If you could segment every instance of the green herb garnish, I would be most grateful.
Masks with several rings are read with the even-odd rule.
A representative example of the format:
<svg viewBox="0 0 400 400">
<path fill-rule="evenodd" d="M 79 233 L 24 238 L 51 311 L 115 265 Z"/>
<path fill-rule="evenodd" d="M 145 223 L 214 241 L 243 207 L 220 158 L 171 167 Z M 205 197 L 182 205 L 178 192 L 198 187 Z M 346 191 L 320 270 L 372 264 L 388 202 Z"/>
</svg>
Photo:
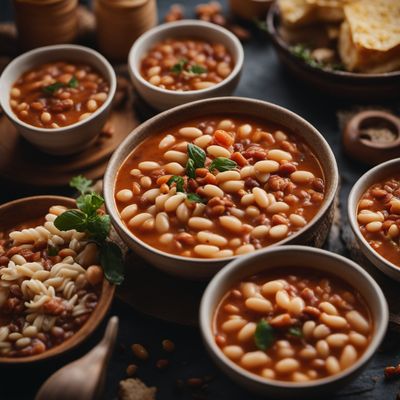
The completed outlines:
<svg viewBox="0 0 400 400">
<path fill-rule="evenodd" d="M 48 256 L 52 257 L 53 256 L 57 256 L 59 251 L 59 250 L 56 246 L 48 245 L 47 250 L 47 252 Z"/>
<path fill-rule="evenodd" d="M 174 73 L 179 74 L 183 72 L 185 66 L 187 65 L 188 61 L 185 59 L 180 59 L 176 64 L 171 67 L 171 72 Z"/>
<path fill-rule="evenodd" d="M 193 164 L 194 168 L 204 168 L 206 158 L 206 154 L 203 149 L 193 144 L 189 143 L 187 147 L 188 155 L 188 156 L 192 161 L 193 159 Z"/>
<path fill-rule="evenodd" d="M 302 328 L 296 327 L 290 327 L 288 330 L 288 334 L 291 336 L 299 338 L 301 338 L 303 337 L 303 333 L 301 329 Z"/>
<path fill-rule="evenodd" d="M 197 64 L 193 64 L 188 70 L 188 72 L 199 75 L 207 72 L 207 69 Z"/>
<path fill-rule="evenodd" d="M 124 270 L 122 253 L 117 245 L 107 240 L 111 228 L 110 217 L 97 211 L 105 204 L 103 197 L 89 189 L 93 181 L 88 180 L 82 176 L 77 176 L 71 180 L 70 186 L 76 188 L 82 194 L 76 199 L 78 209 L 68 210 L 61 214 L 55 219 L 54 224 L 56 228 L 62 231 L 66 231 L 74 229 L 80 232 L 84 232 L 88 234 L 90 240 L 94 241 L 100 250 L 100 257 L 101 263 L 106 279 L 112 283 L 117 285 L 121 284 L 124 278 L 123 268 Z"/>
<path fill-rule="evenodd" d="M 60 82 L 56 82 L 56 83 L 43 87 L 42 90 L 44 92 L 47 94 L 53 94 L 59 89 L 65 86 L 66 85 Z"/>
<path fill-rule="evenodd" d="M 193 160 L 189 158 L 186 165 L 186 174 L 187 174 L 189 178 L 195 179 L 196 178 L 194 162 Z"/>
<path fill-rule="evenodd" d="M 59 89 L 63 87 L 77 88 L 79 83 L 76 77 L 74 75 L 69 81 L 67 84 L 60 82 L 56 82 L 53 84 L 46 86 L 42 88 L 42 91 L 47 94 L 53 94 Z"/>
<path fill-rule="evenodd" d="M 261 31 L 266 32 L 268 33 L 267 22 L 263 20 L 256 18 L 254 18 L 253 21 L 256 27 Z"/>
<path fill-rule="evenodd" d="M 201 203 L 207 203 L 207 200 L 201 197 L 195 193 L 187 193 L 187 199 L 192 202 Z"/>
<path fill-rule="evenodd" d="M 262 350 L 266 350 L 273 344 L 274 340 L 274 333 L 273 329 L 269 323 L 264 319 L 263 319 L 258 322 L 254 336 L 254 340 L 256 345 L 258 349 Z"/>
<path fill-rule="evenodd" d="M 167 181 L 168 186 L 170 186 L 174 183 L 176 184 L 176 188 L 177 192 L 184 192 L 184 181 L 183 177 L 174 175 Z"/>
<path fill-rule="evenodd" d="M 212 171 L 216 169 L 221 172 L 232 170 L 236 168 L 238 164 L 234 161 L 230 159 L 223 157 L 218 157 L 214 159 L 213 159 L 209 167 L 209 170 Z"/>
<path fill-rule="evenodd" d="M 312 50 L 304 44 L 297 44 L 288 48 L 291 52 L 291 53 L 302 60 L 307 64 L 312 67 L 321 69 L 336 70 L 344 70 L 344 66 L 339 63 L 323 63 L 318 61 L 312 57 Z"/>
</svg>

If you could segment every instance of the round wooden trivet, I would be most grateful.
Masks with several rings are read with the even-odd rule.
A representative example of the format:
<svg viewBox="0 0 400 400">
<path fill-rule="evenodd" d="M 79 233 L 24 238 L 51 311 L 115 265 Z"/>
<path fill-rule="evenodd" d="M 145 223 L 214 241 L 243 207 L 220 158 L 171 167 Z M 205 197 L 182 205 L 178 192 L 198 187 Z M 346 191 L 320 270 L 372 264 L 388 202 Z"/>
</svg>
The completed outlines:
<svg viewBox="0 0 400 400">
<path fill-rule="evenodd" d="M 109 157 L 126 136 L 139 124 L 133 105 L 134 101 L 130 84 L 125 78 L 119 78 L 122 88 L 116 98 L 118 102 L 112 111 L 106 124 L 95 143 L 79 154 L 68 156 L 53 156 L 45 154 L 40 151 L 21 137 L 16 129 L 4 115 L 0 119 L 0 176 L 7 180 L 32 186 L 65 186 L 74 175 L 83 174 L 92 180 L 103 176 Z"/>
<path fill-rule="evenodd" d="M 173 277 L 163 273 L 132 252 L 129 252 L 126 257 L 125 268 L 125 279 L 122 286 L 118 288 L 116 293 L 119 298 L 136 310 L 147 315 L 163 320 L 180 324 L 193 326 L 198 324 L 198 311 L 201 298 L 207 283 L 188 281 Z"/>
</svg>

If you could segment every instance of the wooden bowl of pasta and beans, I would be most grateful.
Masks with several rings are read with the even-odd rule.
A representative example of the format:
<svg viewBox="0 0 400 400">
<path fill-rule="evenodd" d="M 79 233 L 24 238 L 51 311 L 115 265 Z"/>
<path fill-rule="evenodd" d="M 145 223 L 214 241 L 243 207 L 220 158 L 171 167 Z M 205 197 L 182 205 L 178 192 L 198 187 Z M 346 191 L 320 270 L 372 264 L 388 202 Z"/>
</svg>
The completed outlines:
<svg viewBox="0 0 400 400">
<path fill-rule="evenodd" d="M 79 232 L 74 229 L 59 231 L 54 221 L 66 211 L 77 207 L 75 200 L 66 197 L 48 195 L 29 197 L 15 200 L 0 206 L 0 365 L 18 365 L 47 360 L 63 354 L 79 345 L 93 333 L 105 316 L 112 302 L 115 286 L 106 279 L 100 265 L 98 247 L 84 232 Z"/>
<path fill-rule="evenodd" d="M 302 118 L 286 109 L 263 101 L 234 97 L 226 97 L 198 101 L 166 111 L 147 121 L 132 132 L 116 151 L 110 161 L 104 179 L 105 203 L 115 228 L 127 244 L 150 263 L 167 273 L 189 279 L 208 279 L 233 258 L 273 245 L 290 243 L 305 244 L 320 247 L 325 240 L 332 222 L 334 202 L 338 183 L 338 174 L 335 158 L 328 144 L 319 132 Z"/>
</svg>

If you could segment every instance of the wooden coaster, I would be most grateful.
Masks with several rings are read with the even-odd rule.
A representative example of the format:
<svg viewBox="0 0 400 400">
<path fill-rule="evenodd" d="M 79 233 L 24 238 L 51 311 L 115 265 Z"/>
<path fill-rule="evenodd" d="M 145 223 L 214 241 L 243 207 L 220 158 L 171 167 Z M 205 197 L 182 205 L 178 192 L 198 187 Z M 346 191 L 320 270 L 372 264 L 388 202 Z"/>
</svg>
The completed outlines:
<svg viewBox="0 0 400 400">
<path fill-rule="evenodd" d="M 15 182 L 35 186 L 65 186 L 74 175 L 83 174 L 92 180 L 102 176 L 107 165 L 109 157 L 126 136 L 139 124 L 133 105 L 134 101 L 130 84 L 125 78 L 119 77 L 120 86 L 116 97 L 117 103 L 112 111 L 106 124 L 95 143 L 79 154 L 68 156 L 54 156 L 43 153 L 21 137 L 16 129 L 4 115 L 0 119 L 0 177 Z"/>
<path fill-rule="evenodd" d="M 207 283 L 201 282 L 186 281 L 163 273 L 132 252 L 129 252 L 126 256 L 125 269 L 125 280 L 122 286 L 117 289 L 117 295 L 121 300 L 140 312 L 159 319 L 184 325 L 189 325 L 194 326 L 198 324 L 198 311 L 201 298 Z"/>
</svg>

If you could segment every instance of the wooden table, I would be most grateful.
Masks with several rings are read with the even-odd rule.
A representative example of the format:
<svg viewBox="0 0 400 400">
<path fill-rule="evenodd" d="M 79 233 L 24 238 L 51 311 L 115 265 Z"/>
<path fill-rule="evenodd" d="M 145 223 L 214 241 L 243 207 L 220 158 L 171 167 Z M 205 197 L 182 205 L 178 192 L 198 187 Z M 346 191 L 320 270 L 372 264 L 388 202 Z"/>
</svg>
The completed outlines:
<svg viewBox="0 0 400 400">
<path fill-rule="evenodd" d="M 184 327 L 147 317 L 133 310 L 117 299 L 112 306 L 111 315 L 118 315 L 120 319 L 120 329 L 117 346 L 108 373 L 106 390 L 103 396 L 107 399 L 114 399 L 117 393 L 118 381 L 126 377 L 125 370 L 128 364 L 134 361 L 129 348 L 132 343 L 141 343 L 149 349 L 151 357 L 147 363 L 139 363 L 138 377 L 148 385 L 158 387 L 158 400 L 182 399 L 237 400 L 256 399 L 220 373 L 209 358 L 202 344 L 198 328 Z M 333 229 L 325 248 L 348 257 L 357 255 L 352 246 L 352 237 L 347 220 L 346 211 L 347 196 L 353 184 L 367 168 L 360 165 L 345 157 L 342 150 L 338 115 L 356 110 L 358 105 L 350 104 L 344 99 L 331 99 L 302 85 L 286 73 L 279 63 L 271 46 L 263 33 L 257 33 L 252 40 L 245 44 L 245 62 L 243 75 L 235 95 L 257 98 L 281 105 L 299 114 L 319 129 L 332 147 L 338 163 L 341 180 L 340 203 L 340 219 Z M 396 331 L 391 329 L 388 334 L 383 346 L 360 377 L 335 395 L 331 399 L 368 400 L 379 399 L 383 400 L 396 399 L 399 383 L 395 381 L 387 382 L 383 381 L 383 368 L 388 364 L 393 365 L 400 361 L 400 343 Z M 36 389 L 49 374 L 68 360 L 82 354 L 97 341 L 104 329 L 104 324 L 90 341 L 66 358 L 54 361 L 51 365 L 11 371 L 1 371 L 0 386 L 0 400 L 32 399 Z M 206 375 L 213 376 L 205 392 L 177 391 L 174 384 L 177 380 Z M 0 202 L 32 194 L 44 194 L 36 189 L 14 185 L 5 185 L 0 181 Z M 161 341 L 166 338 L 172 339 L 176 345 L 176 350 L 170 358 L 170 366 L 162 371 L 155 369 L 155 362 L 164 356 L 161 347 Z M 391 311 L 397 313 L 396 300 L 397 283 L 386 280 L 378 271 L 371 270 L 378 281 L 383 284 L 391 306 Z M 173 1 L 169 0 L 158 0 L 159 15 L 162 17 Z M 184 0 L 188 14 L 192 13 L 197 0 Z M 45 191 L 61 194 L 71 194 L 67 187 Z M 380 104 L 399 113 L 400 104 Z M 0 16 L 8 15 L 4 3 L 0 7 Z M 154 293 L 155 301 L 164 301 Z M 376 105 L 373 98 L 369 99 L 370 105 Z M 5 385 L 12 380 L 16 385 Z M 150 284 L 148 290 L 153 290 Z"/>
</svg>

